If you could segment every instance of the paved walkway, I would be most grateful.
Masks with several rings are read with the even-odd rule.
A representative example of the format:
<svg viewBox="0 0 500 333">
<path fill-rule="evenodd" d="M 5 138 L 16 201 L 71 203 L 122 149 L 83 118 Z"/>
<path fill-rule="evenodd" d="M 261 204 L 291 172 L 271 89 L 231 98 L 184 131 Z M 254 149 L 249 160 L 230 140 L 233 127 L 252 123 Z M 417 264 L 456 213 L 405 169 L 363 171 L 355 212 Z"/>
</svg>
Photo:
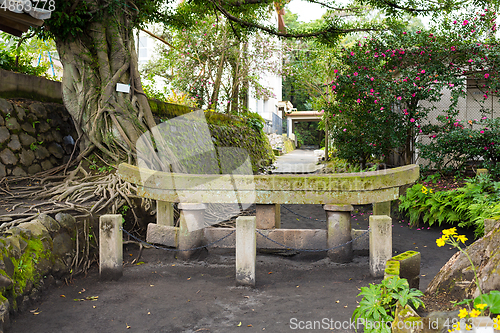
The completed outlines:
<svg viewBox="0 0 500 333">
<path fill-rule="evenodd" d="M 277 156 L 277 160 L 275 163 L 276 169 L 273 170 L 273 173 L 278 174 L 293 174 L 314 173 L 321 169 L 323 166 L 317 164 L 318 158 L 314 156 L 314 150 L 304 149 L 298 149 L 291 152 L 281 156 Z"/>
</svg>

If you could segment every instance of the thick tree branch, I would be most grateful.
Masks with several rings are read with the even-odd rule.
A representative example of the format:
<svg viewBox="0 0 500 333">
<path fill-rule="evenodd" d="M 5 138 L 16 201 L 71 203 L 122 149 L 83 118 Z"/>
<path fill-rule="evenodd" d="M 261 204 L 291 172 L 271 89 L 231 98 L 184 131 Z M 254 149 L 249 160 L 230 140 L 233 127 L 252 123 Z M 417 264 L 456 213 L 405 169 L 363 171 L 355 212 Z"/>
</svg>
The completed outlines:
<svg viewBox="0 0 500 333">
<path fill-rule="evenodd" d="M 272 35 L 287 38 L 305 38 L 316 37 L 329 34 L 345 34 L 353 32 L 370 31 L 377 31 L 378 29 L 359 28 L 351 29 L 340 29 L 332 27 L 321 31 L 317 31 L 308 33 L 301 33 L 297 34 L 280 32 L 273 29 L 260 24 L 255 23 L 246 21 L 235 16 L 230 13 L 222 6 L 215 0 L 209 0 L 226 18 L 243 26 L 251 28 L 256 28 L 260 30 L 264 31 Z"/>
</svg>

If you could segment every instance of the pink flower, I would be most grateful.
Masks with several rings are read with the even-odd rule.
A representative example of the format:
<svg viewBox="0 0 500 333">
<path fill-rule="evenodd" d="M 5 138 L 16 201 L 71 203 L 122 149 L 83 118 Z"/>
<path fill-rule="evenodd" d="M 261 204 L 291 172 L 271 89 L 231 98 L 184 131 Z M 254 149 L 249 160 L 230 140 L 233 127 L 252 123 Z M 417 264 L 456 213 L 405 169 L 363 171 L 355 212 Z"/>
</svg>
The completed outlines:
<svg viewBox="0 0 500 333">
<path fill-rule="evenodd" d="M 398 95 L 397 100 L 401 100 L 402 98 L 403 97 L 399 96 Z"/>
<path fill-rule="evenodd" d="M 481 130 L 480 133 L 483 134 L 484 134 L 484 130 Z"/>
<path fill-rule="evenodd" d="M 414 93 L 413 92 L 412 97 L 415 97 L 417 95 Z"/>
<path fill-rule="evenodd" d="M 487 79 L 489 76 L 489 74 L 487 73 L 483 76 Z"/>
<path fill-rule="evenodd" d="M 406 33 L 408 32 L 403 32 L 404 35 L 408 34 Z"/>
<path fill-rule="evenodd" d="M 423 70 L 422 69 L 421 74 L 424 74 L 425 72 L 425 70 Z"/>
<path fill-rule="evenodd" d="M 414 123 L 412 122 L 415 122 L 415 120 L 416 119 L 412 118 L 411 117 L 410 122 Z"/>
<path fill-rule="evenodd" d="M 384 110 L 384 107 L 381 107 L 380 109 L 381 111 Z"/>
<path fill-rule="evenodd" d="M 468 62 L 471 63 L 474 61 L 471 59 L 469 59 Z"/>
<path fill-rule="evenodd" d="M 372 81 L 374 81 L 374 78 L 372 77 L 369 79 Z"/>
<path fill-rule="evenodd" d="M 485 93 L 483 96 L 486 100 L 488 97 Z"/>
<path fill-rule="evenodd" d="M 456 19 L 453 23 L 453 24 L 457 24 L 457 23 Z"/>
<path fill-rule="evenodd" d="M 359 98 L 355 101 L 358 103 L 362 102 L 361 101 Z"/>
<path fill-rule="evenodd" d="M 417 75 L 416 80 L 420 80 L 419 75 L 418 77 Z"/>
<path fill-rule="evenodd" d="M 337 73 L 339 71 L 336 69 L 335 68 L 334 73 Z"/>
<path fill-rule="evenodd" d="M 378 102 L 378 100 L 374 100 L 374 103 L 377 104 Z"/>
<path fill-rule="evenodd" d="M 345 128 L 342 130 L 345 132 L 348 130 Z"/>
<path fill-rule="evenodd" d="M 463 26 L 464 24 L 464 26 L 468 24 L 470 22 L 468 20 L 464 20 L 462 24 Z"/>
<path fill-rule="evenodd" d="M 450 87 L 454 87 L 454 84 L 450 83 L 449 85 Z"/>
<path fill-rule="evenodd" d="M 358 76 L 358 73 L 356 72 L 355 71 L 353 75 L 355 76 Z"/>
</svg>

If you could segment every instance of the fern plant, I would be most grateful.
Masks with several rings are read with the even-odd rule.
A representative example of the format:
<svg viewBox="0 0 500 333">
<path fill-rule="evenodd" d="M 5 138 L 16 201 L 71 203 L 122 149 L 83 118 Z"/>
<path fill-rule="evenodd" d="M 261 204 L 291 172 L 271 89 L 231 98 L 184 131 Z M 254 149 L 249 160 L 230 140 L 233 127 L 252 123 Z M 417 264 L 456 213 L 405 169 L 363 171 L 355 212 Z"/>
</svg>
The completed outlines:
<svg viewBox="0 0 500 333">
<path fill-rule="evenodd" d="M 400 201 L 399 210 L 409 216 L 410 224 L 413 226 L 418 225 L 421 220 L 430 226 L 437 222 L 439 226 L 444 222 L 455 224 L 460 227 L 475 227 L 475 237 L 481 237 L 484 233 L 484 220 L 488 218 L 500 218 L 500 182 L 493 182 L 488 174 L 482 174 L 466 181 L 465 186 L 457 189 L 446 191 L 434 192 L 421 184 L 416 184 L 411 188 L 407 190 L 406 195 L 400 197 Z"/>
</svg>

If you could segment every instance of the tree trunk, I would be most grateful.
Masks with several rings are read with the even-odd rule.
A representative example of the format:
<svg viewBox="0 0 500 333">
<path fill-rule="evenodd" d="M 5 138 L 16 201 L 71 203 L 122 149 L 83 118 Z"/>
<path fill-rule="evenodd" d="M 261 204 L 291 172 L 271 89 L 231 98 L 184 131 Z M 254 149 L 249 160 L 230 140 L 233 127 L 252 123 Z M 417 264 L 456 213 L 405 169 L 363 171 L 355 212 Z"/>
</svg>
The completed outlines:
<svg viewBox="0 0 500 333">
<path fill-rule="evenodd" d="M 214 85 L 214 89 L 212 95 L 209 107 L 209 109 L 213 109 L 216 110 L 220 88 L 224 67 L 225 59 L 225 52 L 223 51 L 220 57 L 220 61 L 217 69 L 216 78 Z"/>
<path fill-rule="evenodd" d="M 71 41 L 57 39 L 56 43 L 63 66 L 63 75 L 62 86 L 64 103 L 75 123 L 80 139 L 80 146 L 81 152 L 90 147 L 97 148 L 116 162 L 127 159 L 130 163 L 134 158 L 135 144 L 138 137 L 147 130 L 155 126 L 155 122 L 146 97 L 143 92 L 140 77 L 137 66 L 137 56 L 134 46 L 134 38 L 130 23 L 125 15 L 107 15 L 102 21 L 89 23 L 86 30 L 81 37 Z M 130 93 L 116 92 L 117 83 L 130 84 Z"/>
</svg>

